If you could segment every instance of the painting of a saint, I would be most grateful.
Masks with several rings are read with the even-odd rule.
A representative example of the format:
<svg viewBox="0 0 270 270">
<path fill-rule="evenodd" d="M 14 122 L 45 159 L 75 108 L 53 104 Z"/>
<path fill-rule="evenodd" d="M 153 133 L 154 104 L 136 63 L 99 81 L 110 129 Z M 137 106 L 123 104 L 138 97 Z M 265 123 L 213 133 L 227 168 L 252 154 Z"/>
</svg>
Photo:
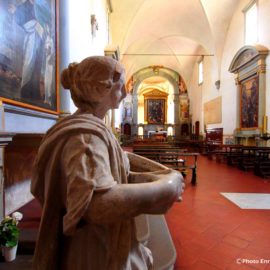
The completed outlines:
<svg viewBox="0 0 270 270">
<path fill-rule="evenodd" d="M 6 1 L 1 1 L 0 14 L 0 88 L 0 97 L 21 103 L 32 105 L 53 111 L 57 110 L 55 78 L 56 54 L 56 18 L 55 14 L 56 10 L 56 0 L 8 0 Z"/>
<path fill-rule="evenodd" d="M 128 102 L 124 104 L 124 120 L 130 120 L 132 117 L 132 106 L 131 102 Z"/>
<path fill-rule="evenodd" d="M 182 94 L 186 94 L 187 92 L 187 88 L 185 83 L 181 76 L 179 78 L 179 93 Z"/>
<path fill-rule="evenodd" d="M 256 77 L 243 82 L 242 81 L 241 88 L 241 128 L 254 128 L 258 127 L 258 77 Z"/>
<path fill-rule="evenodd" d="M 180 100 L 180 118 L 184 120 L 184 119 L 188 119 L 189 117 L 189 101 L 185 99 L 184 100 Z"/>
<path fill-rule="evenodd" d="M 164 124 L 165 120 L 165 100 L 163 99 L 148 99 L 147 102 L 147 120 L 149 124 Z"/>
</svg>

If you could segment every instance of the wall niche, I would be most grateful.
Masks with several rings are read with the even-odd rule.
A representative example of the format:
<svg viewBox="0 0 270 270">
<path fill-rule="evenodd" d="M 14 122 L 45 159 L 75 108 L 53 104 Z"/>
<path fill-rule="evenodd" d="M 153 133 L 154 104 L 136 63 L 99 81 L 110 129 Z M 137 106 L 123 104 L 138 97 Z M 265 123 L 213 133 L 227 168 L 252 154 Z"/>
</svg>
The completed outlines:
<svg viewBox="0 0 270 270">
<path fill-rule="evenodd" d="M 266 108 L 266 85 L 265 81 L 266 73 L 266 64 L 265 60 L 269 52 L 267 48 L 261 45 L 257 45 L 253 46 L 244 46 L 237 52 L 233 59 L 229 68 L 229 72 L 236 74 L 235 80 L 237 87 L 237 100 L 238 108 L 236 118 L 236 128 L 234 134 L 237 143 L 245 145 L 255 145 L 256 141 L 255 138 L 262 136 L 265 130 Z"/>
</svg>

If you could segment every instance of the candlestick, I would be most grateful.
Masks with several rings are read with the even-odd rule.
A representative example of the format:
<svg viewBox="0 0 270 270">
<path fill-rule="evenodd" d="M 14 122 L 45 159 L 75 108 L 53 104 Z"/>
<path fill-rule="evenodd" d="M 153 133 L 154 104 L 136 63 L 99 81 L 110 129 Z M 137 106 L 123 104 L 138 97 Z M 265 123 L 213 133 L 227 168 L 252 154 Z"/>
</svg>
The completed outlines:
<svg viewBox="0 0 270 270">
<path fill-rule="evenodd" d="M 265 114 L 263 117 L 263 134 L 267 133 L 267 130 L 268 118 Z"/>
</svg>

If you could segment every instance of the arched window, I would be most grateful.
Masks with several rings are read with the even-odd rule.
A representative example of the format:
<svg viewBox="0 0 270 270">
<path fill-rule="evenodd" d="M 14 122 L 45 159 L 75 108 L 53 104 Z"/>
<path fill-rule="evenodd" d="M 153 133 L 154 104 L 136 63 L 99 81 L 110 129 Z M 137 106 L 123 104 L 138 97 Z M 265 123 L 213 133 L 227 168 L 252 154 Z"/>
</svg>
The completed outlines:
<svg viewBox="0 0 270 270">
<path fill-rule="evenodd" d="M 254 1 L 250 3 L 243 11 L 245 15 L 245 43 L 246 45 L 250 45 L 256 43 L 258 40 L 258 32 L 257 13 L 257 3 L 258 2 Z"/>
</svg>

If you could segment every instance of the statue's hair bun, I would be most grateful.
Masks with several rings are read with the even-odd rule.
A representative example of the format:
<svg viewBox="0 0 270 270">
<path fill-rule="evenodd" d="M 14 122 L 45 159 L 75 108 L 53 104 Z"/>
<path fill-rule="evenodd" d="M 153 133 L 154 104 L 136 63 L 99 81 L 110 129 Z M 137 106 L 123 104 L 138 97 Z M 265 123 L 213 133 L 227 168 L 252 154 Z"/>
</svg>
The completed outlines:
<svg viewBox="0 0 270 270">
<path fill-rule="evenodd" d="M 78 64 L 76 63 L 72 63 L 70 64 L 69 64 L 68 68 L 64 69 L 61 74 L 61 82 L 62 86 L 66 89 L 71 89 L 72 84 L 74 80 L 74 75 L 76 71 Z"/>
</svg>

